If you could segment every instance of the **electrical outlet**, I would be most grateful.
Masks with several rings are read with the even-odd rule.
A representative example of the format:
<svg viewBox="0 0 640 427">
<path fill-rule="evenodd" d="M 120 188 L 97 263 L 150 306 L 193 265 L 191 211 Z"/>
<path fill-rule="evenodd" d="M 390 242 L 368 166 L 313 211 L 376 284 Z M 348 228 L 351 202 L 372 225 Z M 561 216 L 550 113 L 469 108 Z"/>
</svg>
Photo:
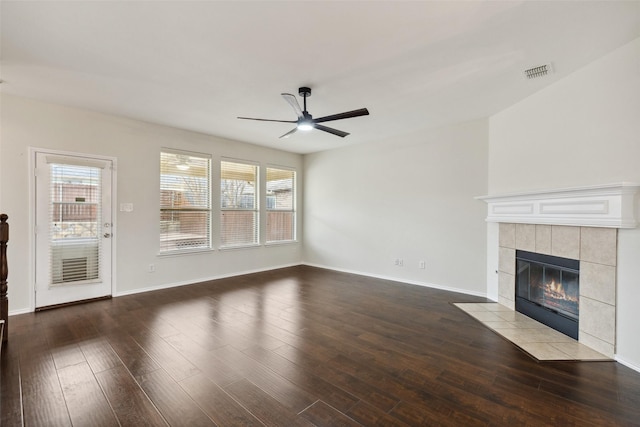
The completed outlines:
<svg viewBox="0 0 640 427">
<path fill-rule="evenodd" d="M 155 264 L 151 263 L 152 264 L 149 264 L 148 268 L 148 272 L 151 273 L 155 272 L 156 270 Z"/>
<path fill-rule="evenodd" d="M 421 269 L 425 269 L 426 267 L 426 262 L 424 261 L 419 261 L 419 268 Z"/>
</svg>

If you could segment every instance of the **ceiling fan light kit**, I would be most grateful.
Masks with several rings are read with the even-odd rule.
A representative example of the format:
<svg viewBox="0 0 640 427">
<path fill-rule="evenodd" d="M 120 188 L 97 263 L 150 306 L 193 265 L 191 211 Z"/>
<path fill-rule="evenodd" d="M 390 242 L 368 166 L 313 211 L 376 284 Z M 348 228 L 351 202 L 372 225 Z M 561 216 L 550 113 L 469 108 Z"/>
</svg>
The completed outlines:
<svg viewBox="0 0 640 427">
<path fill-rule="evenodd" d="M 297 120 L 278 120 L 242 117 L 237 117 L 240 119 L 264 121 L 290 123 L 295 123 L 296 127 L 279 138 L 287 138 L 298 130 L 303 131 L 308 131 L 314 129 L 320 130 L 340 137 L 346 137 L 349 133 L 319 124 L 325 122 L 369 115 L 369 111 L 365 108 L 322 117 L 314 120 L 312 116 L 307 110 L 307 97 L 311 96 L 311 89 L 308 87 L 300 87 L 298 93 L 303 99 L 303 107 L 302 109 L 294 95 L 286 93 L 281 94 L 286 101 L 291 105 L 298 118 Z"/>
</svg>

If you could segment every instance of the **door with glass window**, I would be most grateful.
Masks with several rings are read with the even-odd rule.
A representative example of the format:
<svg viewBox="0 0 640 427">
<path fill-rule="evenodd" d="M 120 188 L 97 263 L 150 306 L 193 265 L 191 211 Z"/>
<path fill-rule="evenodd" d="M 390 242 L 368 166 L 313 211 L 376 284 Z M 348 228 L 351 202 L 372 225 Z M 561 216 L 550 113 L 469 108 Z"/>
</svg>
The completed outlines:
<svg viewBox="0 0 640 427">
<path fill-rule="evenodd" d="M 113 230 L 111 201 L 112 161 L 98 158 L 37 152 L 35 156 L 35 216 L 36 220 L 35 257 L 35 307 L 39 308 L 112 295 L 112 252 Z"/>
</svg>

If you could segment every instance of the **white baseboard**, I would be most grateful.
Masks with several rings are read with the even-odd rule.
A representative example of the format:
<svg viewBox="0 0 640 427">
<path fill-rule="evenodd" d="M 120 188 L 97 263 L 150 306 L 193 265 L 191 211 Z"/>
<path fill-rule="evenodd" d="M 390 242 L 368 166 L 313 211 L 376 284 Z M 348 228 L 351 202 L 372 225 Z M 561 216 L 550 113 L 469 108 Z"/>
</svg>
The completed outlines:
<svg viewBox="0 0 640 427">
<path fill-rule="evenodd" d="M 615 360 L 621 364 L 625 366 L 638 372 L 640 372 L 640 367 L 626 361 L 618 355 L 615 355 Z"/>
<path fill-rule="evenodd" d="M 381 275 L 358 271 L 355 270 L 343 269 L 312 263 L 304 262 L 300 264 L 309 266 L 347 273 L 380 279 L 393 281 L 397 282 L 426 287 L 453 292 L 461 293 L 478 297 L 487 298 L 487 294 L 483 292 L 475 292 L 464 289 L 445 286 L 434 284 L 432 283 L 410 280 L 403 278 Z"/>
<path fill-rule="evenodd" d="M 9 316 L 13 316 L 17 315 L 30 313 L 34 311 L 32 310 L 28 309 L 23 309 L 13 310 L 9 311 L 8 314 Z"/>
<path fill-rule="evenodd" d="M 190 285 L 203 282 L 250 274 L 297 266 L 302 264 L 300 263 L 288 264 L 268 267 L 260 269 L 256 269 L 230 273 L 219 275 L 194 279 L 186 281 L 175 282 L 131 290 L 119 292 L 115 292 L 113 296 L 118 297 L 142 293 L 151 291 L 171 288 Z"/>
</svg>

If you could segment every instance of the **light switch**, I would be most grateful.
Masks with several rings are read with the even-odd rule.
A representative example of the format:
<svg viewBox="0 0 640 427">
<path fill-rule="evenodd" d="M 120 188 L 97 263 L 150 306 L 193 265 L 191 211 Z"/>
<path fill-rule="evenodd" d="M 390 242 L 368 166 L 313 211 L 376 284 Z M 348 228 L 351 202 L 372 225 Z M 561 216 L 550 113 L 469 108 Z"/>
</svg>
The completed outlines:
<svg viewBox="0 0 640 427">
<path fill-rule="evenodd" d="M 120 211 L 123 212 L 132 212 L 133 210 L 133 203 L 121 203 L 120 206 Z"/>
</svg>

